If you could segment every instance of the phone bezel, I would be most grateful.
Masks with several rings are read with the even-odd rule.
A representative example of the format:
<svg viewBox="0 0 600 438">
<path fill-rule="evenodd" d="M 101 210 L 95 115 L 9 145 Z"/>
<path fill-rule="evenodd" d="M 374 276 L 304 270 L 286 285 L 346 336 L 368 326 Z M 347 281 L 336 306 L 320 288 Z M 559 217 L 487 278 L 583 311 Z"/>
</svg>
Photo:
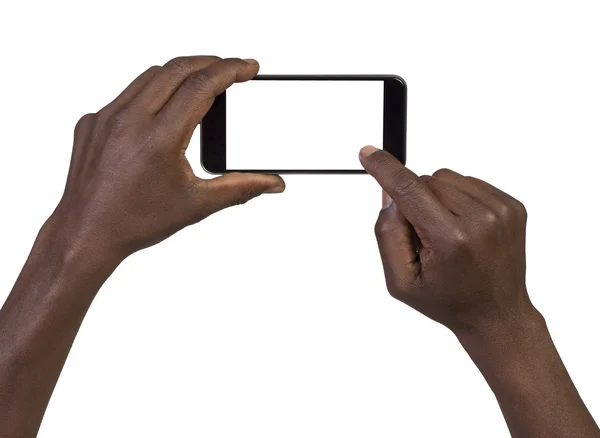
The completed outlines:
<svg viewBox="0 0 600 438">
<path fill-rule="evenodd" d="M 406 82 L 400 77 L 396 75 L 258 75 L 251 80 L 308 81 L 384 81 L 384 108 L 383 149 L 389 152 L 404 164 L 406 163 L 406 137 L 407 89 Z M 210 174 L 220 174 L 234 172 L 280 174 L 363 174 L 367 172 L 359 169 L 340 170 L 334 169 L 281 169 L 277 170 L 269 169 L 238 169 L 232 170 L 226 169 L 226 91 L 215 98 L 213 105 L 203 119 L 200 125 L 201 152 L 200 159 L 203 169 Z"/>
</svg>

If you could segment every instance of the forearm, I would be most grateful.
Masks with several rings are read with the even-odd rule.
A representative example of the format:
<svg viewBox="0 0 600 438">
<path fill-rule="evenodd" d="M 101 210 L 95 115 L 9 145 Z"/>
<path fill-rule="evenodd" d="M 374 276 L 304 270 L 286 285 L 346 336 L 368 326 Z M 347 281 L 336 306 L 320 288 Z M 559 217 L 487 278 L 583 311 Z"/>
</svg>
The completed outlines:
<svg viewBox="0 0 600 438">
<path fill-rule="evenodd" d="M 497 398 L 512 436 L 516 438 L 581 437 L 600 437 L 600 431 L 578 393 L 553 343 L 544 320 L 540 314 L 534 311 L 531 316 L 493 330 L 457 336 L 484 376 Z"/>
<path fill-rule="evenodd" d="M 0 437 L 35 437 L 49 400 L 81 323 L 97 291 L 116 266 L 85 247 L 83 243 L 75 244 L 69 234 L 49 221 L 41 230 L 27 261 L 8 298 L 0 311 Z"/>
</svg>

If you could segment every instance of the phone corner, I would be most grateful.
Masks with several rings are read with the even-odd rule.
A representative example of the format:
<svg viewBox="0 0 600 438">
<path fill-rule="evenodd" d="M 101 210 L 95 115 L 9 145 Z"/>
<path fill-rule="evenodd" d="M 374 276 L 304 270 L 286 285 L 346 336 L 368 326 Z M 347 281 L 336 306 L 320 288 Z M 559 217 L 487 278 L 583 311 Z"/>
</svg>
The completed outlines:
<svg viewBox="0 0 600 438">
<path fill-rule="evenodd" d="M 406 80 L 402 77 L 398 75 L 394 74 L 390 75 L 389 74 L 389 79 L 395 82 L 397 82 L 401 84 L 404 88 L 407 88 L 407 84 Z"/>
<path fill-rule="evenodd" d="M 220 171 L 213 169 L 215 168 L 210 168 L 210 166 L 205 165 L 205 164 L 201 157 L 199 161 L 200 161 L 200 165 L 203 171 L 208 174 L 211 175 L 215 176 L 219 176 L 225 173 L 225 171 Z"/>
</svg>

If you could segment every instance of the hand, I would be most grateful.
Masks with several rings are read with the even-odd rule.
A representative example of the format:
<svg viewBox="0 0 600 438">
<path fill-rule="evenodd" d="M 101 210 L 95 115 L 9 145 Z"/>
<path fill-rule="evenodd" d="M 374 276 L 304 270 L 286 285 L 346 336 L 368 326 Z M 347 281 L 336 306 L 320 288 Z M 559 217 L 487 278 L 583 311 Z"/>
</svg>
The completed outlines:
<svg viewBox="0 0 600 438">
<path fill-rule="evenodd" d="M 521 203 L 498 189 L 476 178 L 466 177 L 447 169 L 438 170 L 431 176 L 418 177 L 388 153 L 371 147 L 361 149 L 361 163 L 383 188 L 383 207 L 376 225 L 376 233 L 389 292 L 394 297 L 448 327 L 456 333 L 492 330 L 525 320 L 536 313 L 529 299 L 525 284 L 525 243 L 526 211 Z"/>
<path fill-rule="evenodd" d="M 86 246 L 86 252 L 98 252 L 114 254 L 121 258 L 164 239 L 186 226 L 197 222 L 226 207 L 243 203 L 263 193 L 283 192 L 285 185 L 281 178 L 273 175 L 230 174 L 210 180 L 203 180 L 195 176 L 185 156 L 185 152 L 193 132 L 213 103 L 214 98 L 234 83 L 250 80 L 259 70 L 258 64 L 255 60 L 224 59 L 208 56 L 174 58 L 162 67 L 153 66 L 138 77 L 111 103 L 97 113 L 85 115 L 76 126 L 71 163 L 64 196 L 45 227 L 65 229 L 70 239 Z"/>
</svg>

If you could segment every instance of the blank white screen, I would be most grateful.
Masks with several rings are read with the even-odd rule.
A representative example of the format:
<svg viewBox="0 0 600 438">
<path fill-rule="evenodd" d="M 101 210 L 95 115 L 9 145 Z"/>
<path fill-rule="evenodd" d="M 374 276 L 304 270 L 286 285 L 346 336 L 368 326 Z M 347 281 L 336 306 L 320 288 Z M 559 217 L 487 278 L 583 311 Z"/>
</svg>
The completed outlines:
<svg viewBox="0 0 600 438">
<path fill-rule="evenodd" d="M 255 80 L 235 85 L 226 91 L 226 169 L 231 170 L 347 170 L 362 169 L 358 160 L 359 149 L 367 144 L 381 148 L 383 140 L 383 81 L 327 81 Z"/>
</svg>

